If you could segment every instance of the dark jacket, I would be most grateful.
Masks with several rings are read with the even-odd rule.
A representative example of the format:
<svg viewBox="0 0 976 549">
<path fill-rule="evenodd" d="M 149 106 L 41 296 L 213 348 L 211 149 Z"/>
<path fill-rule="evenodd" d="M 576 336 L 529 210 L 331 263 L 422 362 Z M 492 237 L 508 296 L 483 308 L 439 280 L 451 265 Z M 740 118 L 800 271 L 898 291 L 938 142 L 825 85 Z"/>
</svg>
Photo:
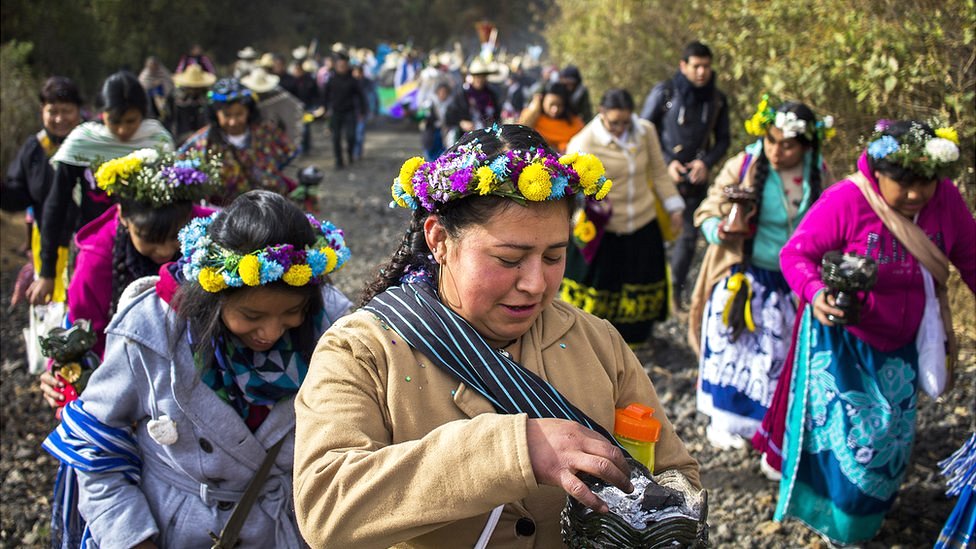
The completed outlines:
<svg viewBox="0 0 976 549">
<path fill-rule="evenodd" d="M 9 167 L 7 175 L 0 188 L 0 209 L 7 211 L 20 211 L 32 206 L 34 213 L 34 222 L 38 228 L 43 227 L 43 206 L 45 198 L 50 191 L 54 176 L 54 170 L 49 161 L 48 157 L 38 139 L 38 134 L 28 138 Z M 66 215 L 69 222 L 65 224 L 61 236 L 56 236 L 55 243 L 59 246 L 69 245 L 77 214 L 77 209 L 72 202 Z"/>
<path fill-rule="evenodd" d="M 676 160 L 685 164 L 695 159 L 701 159 L 710 169 L 722 160 L 730 144 L 728 105 L 725 95 L 715 87 L 715 74 L 708 84 L 700 88 L 694 88 L 682 74 L 678 73 L 674 77 L 655 86 L 645 100 L 641 117 L 653 123 L 657 129 L 666 163 Z M 713 125 L 712 135 L 706 138 L 705 133 Z M 714 123 L 709 121 L 710 117 L 715 117 Z"/>
<path fill-rule="evenodd" d="M 322 103 L 332 114 L 354 112 L 358 115 L 367 113 L 366 100 L 361 85 L 350 73 L 342 74 L 334 72 L 324 87 L 322 97 Z"/>
</svg>

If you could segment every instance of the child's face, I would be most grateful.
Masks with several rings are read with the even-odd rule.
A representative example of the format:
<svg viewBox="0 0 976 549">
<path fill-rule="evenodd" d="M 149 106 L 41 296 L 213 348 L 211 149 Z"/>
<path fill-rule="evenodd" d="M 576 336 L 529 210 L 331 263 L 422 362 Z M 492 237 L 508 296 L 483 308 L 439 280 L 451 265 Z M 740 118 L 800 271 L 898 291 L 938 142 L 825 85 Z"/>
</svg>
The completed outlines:
<svg viewBox="0 0 976 549">
<path fill-rule="evenodd" d="M 304 321 L 309 298 L 299 294 L 275 288 L 256 286 L 238 292 L 226 300 L 221 309 L 221 320 L 230 332 L 238 338 L 250 349 L 257 352 L 267 352 L 287 330 L 300 326 Z"/>
<path fill-rule="evenodd" d="M 170 261 L 173 261 L 179 251 L 179 240 L 175 237 L 162 242 L 153 242 L 148 240 L 143 237 L 137 227 L 132 223 L 122 219 L 121 222 L 126 229 L 136 251 L 142 255 L 150 259 L 155 263 L 161 265 Z"/>
</svg>

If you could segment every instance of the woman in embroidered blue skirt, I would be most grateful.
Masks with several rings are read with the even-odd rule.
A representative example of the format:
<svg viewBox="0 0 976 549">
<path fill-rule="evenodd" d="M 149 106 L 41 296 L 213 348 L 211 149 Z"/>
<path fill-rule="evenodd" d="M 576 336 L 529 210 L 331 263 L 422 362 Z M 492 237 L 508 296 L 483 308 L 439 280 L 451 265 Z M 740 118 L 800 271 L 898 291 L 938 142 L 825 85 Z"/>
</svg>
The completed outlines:
<svg viewBox="0 0 976 549">
<path fill-rule="evenodd" d="M 61 547 L 211 547 L 210 532 L 221 533 L 255 473 L 270 456 L 268 476 L 259 486 L 239 533 L 239 548 L 299 547 L 303 545 L 290 505 L 294 430 L 293 399 L 308 370 L 308 361 L 318 337 L 350 304 L 328 281 L 327 276 L 349 256 L 339 229 L 306 216 L 285 198 L 267 191 L 252 191 L 236 199 L 227 210 L 194 220 L 179 233 L 183 260 L 163 266 L 157 279 L 120 309 L 110 325 L 103 364 L 95 370 L 80 398 L 65 407 L 60 427 L 45 440 L 44 447 L 62 462 L 58 479 L 52 537 Z"/>
<path fill-rule="evenodd" d="M 843 544 L 865 542 L 877 533 L 895 499 L 909 465 L 914 437 L 918 388 L 938 395 L 947 370 L 946 357 L 954 358 L 954 339 L 944 287 L 952 261 L 970 291 L 976 290 L 976 222 L 949 176 L 958 169 L 959 152 L 954 131 L 946 127 L 938 131 L 915 121 L 881 122 L 852 175 L 830 187 L 809 212 L 783 250 L 781 260 L 784 276 L 802 301 L 794 345 L 789 386 L 781 384 L 762 426 L 770 435 L 766 447 L 782 447 L 782 478 L 775 520 L 796 517 L 833 542 Z M 877 266 L 877 282 L 864 294 L 857 323 L 842 325 L 832 319 L 845 316 L 824 283 L 819 268 L 825 252 L 836 251 L 870 257 Z M 786 429 L 781 445 L 774 436 Z"/>
<path fill-rule="evenodd" d="M 707 197 L 695 213 L 695 224 L 700 227 L 709 245 L 693 294 L 689 318 L 689 338 L 699 354 L 698 410 L 711 418 L 707 433 L 709 441 L 717 447 L 741 447 L 754 434 L 771 401 L 790 342 L 796 310 L 795 300 L 779 269 L 779 252 L 800 220 L 819 195 L 825 177 L 821 147 L 828 125 L 803 103 L 789 102 L 773 106 L 765 96 L 751 119 L 745 124 L 748 132 L 761 138 L 726 162 Z M 755 215 L 748 220 L 748 233 L 736 232 L 726 224 L 732 202 L 724 190 L 727 186 L 735 190 L 751 189 L 755 197 Z"/>
</svg>

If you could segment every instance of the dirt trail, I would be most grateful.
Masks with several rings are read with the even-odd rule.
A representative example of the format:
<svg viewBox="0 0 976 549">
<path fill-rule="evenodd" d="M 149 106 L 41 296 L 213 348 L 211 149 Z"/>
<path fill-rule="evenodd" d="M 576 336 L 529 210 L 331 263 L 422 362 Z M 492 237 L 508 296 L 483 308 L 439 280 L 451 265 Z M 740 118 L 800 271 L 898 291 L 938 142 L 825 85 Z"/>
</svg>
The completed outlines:
<svg viewBox="0 0 976 549">
<path fill-rule="evenodd" d="M 719 452 L 704 442 L 705 417 L 695 411 L 696 359 L 685 344 L 685 329 L 674 319 L 658 326 L 652 344 L 637 353 L 655 384 L 667 413 L 691 452 L 701 463 L 703 484 L 709 489 L 711 537 L 715 547 L 825 547 L 818 537 L 794 521 L 781 525 L 771 522 L 778 488 L 759 474 L 755 453 L 748 449 Z M 43 405 L 33 379 L 25 371 L 21 331 L 26 322 L 26 307 L 7 312 L 12 282 L 21 261 L 9 251 L 21 242 L 20 218 L 4 216 L 0 286 L 3 314 L 0 326 L 0 397 L 2 430 L 0 460 L 0 547 L 41 547 L 47 543 L 51 486 L 56 470 L 55 461 L 39 448 L 40 442 L 55 425 L 52 413 Z M 370 128 L 363 161 L 343 170 L 333 170 L 331 147 L 320 125 L 316 127 L 312 154 L 296 161 L 295 168 L 314 163 L 324 170 L 319 214 L 343 228 L 354 256 L 335 277 L 335 284 L 354 300 L 379 263 L 385 261 L 402 237 L 408 217 L 406 211 L 389 209 L 389 187 L 403 160 L 418 153 L 420 137 L 406 125 L 387 123 Z M 907 479 L 880 535 L 866 547 L 924 547 L 932 544 L 955 501 L 945 499 L 943 481 L 938 475 L 936 462 L 955 450 L 971 431 L 976 393 L 976 361 L 972 339 L 967 341 L 955 392 L 939 402 L 920 397 L 916 445 Z"/>
</svg>

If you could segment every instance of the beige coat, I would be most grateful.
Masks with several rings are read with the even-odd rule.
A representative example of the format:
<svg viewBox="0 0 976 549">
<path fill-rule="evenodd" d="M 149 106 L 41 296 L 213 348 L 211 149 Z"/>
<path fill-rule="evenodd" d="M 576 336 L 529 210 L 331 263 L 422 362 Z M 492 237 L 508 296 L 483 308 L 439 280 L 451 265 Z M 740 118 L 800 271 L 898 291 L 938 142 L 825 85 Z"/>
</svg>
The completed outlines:
<svg viewBox="0 0 976 549">
<path fill-rule="evenodd" d="M 314 353 L 309 373 L 296 399 L 295 502 L 299 525 L 311 547 L 430 547 L 473 547 L 495 506 L 506 504 L 489 547 L 555 547 L 560 545 L 559 514 L 567 499 L 562 489 L 538 484 L 532 470 L 526 436 L 526 414 L 498 415 L 488 401 L 436 366 L 368 312 L 359 311 L 338 321 L 323 337 Z M 676 435 L 642 366 L 610 323 L 595 317 L 555 300 L 521 339 L 521 364 L 549 382 L 587 415 L 611 430 L 615 408 L 639 401 L 654 408 L 663 425 L 655 470 L 678 469 L 699 486 L 698 466 Z M 534 521 L 535 535 L 517 537 L 514 524 L 523 516 Z"/>
<path fill-rule="evenodd" d="M 614 182 L 607 198 L 614 209 L 605 229 L 616 234 L 631 234 L 656 219 L 655 197 L 651 189 L 652 184 L 666 211 L 671 212 L 684 209 L 684 203 L 667 171 L 654 125 L 647 121 L 635 117 L 626 142 L 627 148 L 621 147 L 603 126 L 601 117 L 597 116 L 582 129 L 569 143 L 566 152 L 583 152 L 593 154 L 602 161 L 607 177 Z"/>
<path fill-rule="evenodd" d="M 731 242 L 724 242 L 718 245 L 710 244 L 707 249 L 692 294 L 688 320 L 688 341 L 693 350 L 700 355 L 700 342 L 702 323 L 705 305 L 710 297 L 714 286 L 731 272 L 731 268 L 742 261 L 742 240 Z M 727 200 L 722 189 L 728 184 L 739 184 L 739 175 L 746 153 L 743 151 L 726 162 L 714 182 L 709 188 L 707 197 L 694 213 L 694 225 L 699 228 L 707 219 L 714 217 L 723 217 L 723 205 Z M 755 165 L 754 161 L 748 168 L 743 180 L 751 185 Z"/>
</svg>

